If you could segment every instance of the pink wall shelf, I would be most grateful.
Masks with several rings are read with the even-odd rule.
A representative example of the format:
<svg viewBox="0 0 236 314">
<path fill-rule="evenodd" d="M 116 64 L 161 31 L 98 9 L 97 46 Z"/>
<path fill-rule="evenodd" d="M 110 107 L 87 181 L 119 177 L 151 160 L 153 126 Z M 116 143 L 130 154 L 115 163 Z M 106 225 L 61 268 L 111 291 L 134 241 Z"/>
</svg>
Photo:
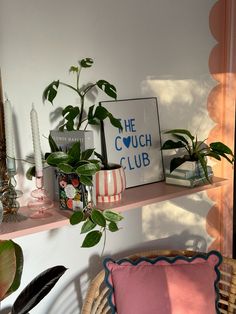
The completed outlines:
<svg viewBox="0 0 236 314">
<path fill-rule="evenodd" d="M 124 193 L 121 201 L 113 203 L 102 204 L 104 203 L 98 203 L 97 207 L 101 209 L 112 209 L 121 212 L 141 207 L 146 205 L 169 200 L 177 197 L 184 196 L 209 189 L 220 187 L 230 182 L 226 179 L 215 177 L 212 184 L 190 188 L 165 184 L 165 182 L 161 182 L 144 185 L 127 189 Z M 28 218 L 32 212 L 26 207 L 21 207 L 19 212 L 28 217 L 27 219 L 19 222 L 0 223 L 0 240 L 8 239 L 12 239 L 23 236 L 44 231 L 62 227 L 70 224 L 69 221 L 70 211 L 59 210 L 55 205 L 55 208 L 48 210 L 52 213 L 51 217 L 39 219 Z"/>
</svg>

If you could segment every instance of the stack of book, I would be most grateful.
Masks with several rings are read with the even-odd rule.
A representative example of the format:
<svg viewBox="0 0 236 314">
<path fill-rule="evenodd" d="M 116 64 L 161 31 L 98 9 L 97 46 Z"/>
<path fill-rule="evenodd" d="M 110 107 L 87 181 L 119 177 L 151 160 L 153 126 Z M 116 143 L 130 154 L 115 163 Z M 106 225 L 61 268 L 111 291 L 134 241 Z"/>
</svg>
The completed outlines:
<svg viewBox="0 0 236 314">
<path fill-rule="evenodd" d="M 194 162 L 188 161 L 186 161 L 181 165 L 170 173 L 170 171 L 166 169 L 166 182 L 167 184 L 171 184 L 189 187 L 192 187 L 208 183 L 208 182 L 205 176 L 203 168 L 198 164 Z M 212 179 L 213 175 L 213 172 L 211 167 L 207 165 L 207 170 L 209 179 Z"/>
</svg>

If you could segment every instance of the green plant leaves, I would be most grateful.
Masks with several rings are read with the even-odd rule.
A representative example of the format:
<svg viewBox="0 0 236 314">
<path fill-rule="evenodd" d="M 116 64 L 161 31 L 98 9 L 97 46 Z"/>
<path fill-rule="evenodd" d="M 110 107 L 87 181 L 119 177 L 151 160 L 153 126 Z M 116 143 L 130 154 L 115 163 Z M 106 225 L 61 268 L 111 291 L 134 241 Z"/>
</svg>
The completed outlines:
<svg viewBox="0 0 236 314">
<path fill-rule="evenodd" d="M 61 129 L 62 131 L 65 126 L 68 131 L 76 130 L 75 126 L 74 128 L 75 120 L 80 114 L 80 110 L 78 106 L 74 106 L 70 105 L 66 107 L 65 107 L 62 112 L 63 117 L 68 121 L 60 127 L 60 131 Z"/>
<path fill-rule="evenodd" d="M 17 290 L 20 284 L 23 266 L 23 253 L 21 247 L 11 240 L 4 240 L 0 242 L 0 301 L 5 298 L 13 292 Z"/>
<path fill-rule="evenodd" d="M 219 153 L 223 153 L 228 154 L 232 156 L 233 156 L 233 153 L 231 149 L 226 145 L 220 142 L 214 142 L 210 144 L 210 148 L 213 150 L 218 152 Z"/>
<path fill-rule="evenodd" d="M 171 135 L 179 134 L 183 134 L 189 137 L 192 142 L 194 139 L 194 137 L 188 130 L 184 129 L 171 129 L 173 130 L 166 131 L 165 134 L 173 134 Z"/>
<path fill-rule="evenodd" d="M 72 173 L 74 169 L 73 167 L 68 164 L 64 163 L 61 163 L 58 165 L 58 169 L 65 173 Z"/>
<path fill-rule="evenodd" d="M 84 151 L 81 153 L 81 159 L 84 160 L 88 160 L 92 155 L 94 151 L 94 149 L 88 149 Z"/>
<path fill-rule="evenodd" d="M 73 213 L 70 219 L 70 223 L 74 225 L 84 221 L 81 228 L 81 234 L 87 233 L 82 244 L 82 247 L 90 247 L 94 246 L 99 243 L 99 242 L 102 237 L 103 233 L 105 233 L 107 229 L 111 232 L 115 232 L 119 230 L 117 223 L 124 218 L 120 214 L 113 211 L 108 210 L 104 211 L 94 208 L 89 210 L 85 215 L 80 211 Z M 101 230 L 92 230 L 97 227 Z M 104 239 L 106 242 L 106 237 Z"/>
<path fill-rule="evenodd" d="M 102 232 L 95 230 L 90 232 L 86 235 L 86 236 L 83 242 L 81 247 L 87 248 L 92 247 L 99 243 L 100 240 L 102 236 Z"/>
<path fill-rule="evenodd" d="M 175 157 L 177 158 L 173 158 L 170 163 L 170 172 L 171 172 L 181 165 L 182 164 L 187 160 L 185 157 Z"/>
<path fill-rule="evenodd" d="M 165 142 L 164 143 L 161 148 L 162 150 L 175 149 L 182 148 L 186 146 L 184 143 L 180 141 L 176 142 L 172 140 L 168 140 Z"/>
<path fill-rule="evenodd" d="M 49 140 L 49 144 L 51 151 L 52 152 L 56 152 L 62 150 L 60 149 L 59 148 L 50 134 L 49 133 L 48 142 Z"/>
<path fill-rule="evenodd" d="M 96 223 L 95 223 L 90 219 L 89 219 L 85 221 L 81 228 L 81 234 L 86 233 L 90 231 L 96 227 Z"/>
<path fill-rule="evenodd" d="M 25 289 L 21 292 L 16 300 L 13 305 L 11 312 L 13 314 L 26 314 L 42 300 L 51 290 L 67 269 L 63 266 L 59 265 L 48 269 L 41 273 L 27 285 Z"/>
<path fill-rule="evenodd" d="M 85 58 L 79 61 L 80 66 L 84 68 L 88 68 L 92 66 L 94 62 L 92 58 Z"/>
<path fill-rule="evenodd" d="M 78 73 L 79 69 L 79 68 L 75 66 L 71 66 L 69 70 L 69 72 L 76 73 Z"/>
<path fill-rule="evenodd" d="M 86 186 L 93 186 L 93 182 L 91 177 L 82 175 L 80 175 L 80 179 L 81 183 L 85 185 Z"/>
<path fill-rule="evenodd" d="M 75 171 L 78 175 L 89 176 L 91 176 L 95 174 L 100 168 L 98 164 L 90 163 L 86 164 L 85 164 L 78 167 Z"/>
<path fill-rule="evenodd" d="M 92 209 L 91 218 L 93 221 L 93 222 L 102 227 L 106 227 L 106 220 L 103 215 L 99 210 L 94 209 L 93 211 Z"/>
<path fill-rule="evenodd" d="M 102 90 L 110 97 L 114 99 L 117 99 L 117 94 L 115 86 L 111 84 L 105 80 L 98 80 L 100 81 L 96 81 L 98 82 L 96 83 L 98 87 Z"/>
<path fill-rule="evenodd" d="M 108 226 L 108 227 L 111 232 L 115 232 L 119 230 L 119 229 L 116 223 L 112 221 L 111 221 Z"/>
<path fill-rule="evenodd" d="M 69 159 L 69 157 L 67 153 L 60 151 L 56 152 L 53 152 L 47 157 L 46 162 L 50 165 L 56 167 L 61 163 L 67 163 Z"/>
<path fill-rule="evenodd" d="M 58 90 L 58 89 L 60 82 L 59 80 L 55 81 L 54 81 L 47 86 L 43 93 L 43 101 L 44 103 L 46 99 L 47 100 L 53 104 L 53 100 L 54 100 L 57 94 Z"/>
<path fill-rule="evenodd" d="M 69 148 L 68 154 L 70 158 L 70 162 L 75 162 L 75 163 L 79 161 L 80 161 L 81 157 L 81 153 L 80 142 L 79 140 L 78 142 L 74 143 L 70 149 Z"/>
<path fill-rule="evenodd" d="M 84 220 L 84 215 L 82 211 L 77 211 L 73 213 L 70 218 L 70 224 L 73 225 L 77 224 Z"/>
<path fill-rule="evenodd" d="M 123 218 L 124 217 L 120 214 L 116 212 L 109 210 L 105 210 L 103 213 L 104 216 L 106 220 L 113 222 L 118 222 L 122 220 Z"/>
<path fill-rule="evenodd" d="M 32 177 L 35 177 L 36 171 L 36 170 L 35 166 L 33 166 L 29 168 L 26 173 L 26 177 L 28 180 L 32 180 Z"/>
</svg>

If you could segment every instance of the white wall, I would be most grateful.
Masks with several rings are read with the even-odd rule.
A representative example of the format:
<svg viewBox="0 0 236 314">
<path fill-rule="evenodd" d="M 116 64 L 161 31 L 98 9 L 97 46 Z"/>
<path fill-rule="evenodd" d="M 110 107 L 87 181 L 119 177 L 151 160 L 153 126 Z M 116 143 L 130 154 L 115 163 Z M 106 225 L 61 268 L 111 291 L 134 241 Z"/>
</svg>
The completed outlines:
<svg viewBox="0 0 236 314">
<path fill-rule="evenodd" d="M 16 118 L 16 148 L 17 156 L 23 158 L 32 152 L 29 113 L 33 101 L 38 111 L 41 133 L 47 136 L 50 129 L 56 126 L 59 120 L 53 120 L 53 114 L 58 106 L 76 102 L 71 93 L 61 93 L 56 108 L 48 104 L 43 105 L 41 100 L 42 92 L 46 85 L 54 79 L 70 79 L 67 69 L 82 57 L 92 57 L 95 61 L 95 66 L 84 75 L 85 81 L 103 78 L 114 83 L 118 90 L 118 99 L 154 96 L 158 97 L 161 129 L 186 127 L 206 138 L 214 123 L 208 118 L 206 107 L 207 96 L 214 83 L 209 74 L 208 67 L 208 56 L 215 43 L 208 28 L 208 14 L 216 0 L 145 0 L 102 0 L 98 1 L 66 0 L 0 0 L 0 45 L 1 69 L 4 89 L 13 104 Z M 127 212 L 120 232 L 108 236 L 105 255 L 110 254 L 117 256 L 128 254 L 137 248 L 149 247 L 172 248 L 196 247 L 205 250 L 212 240 L 205 231 L 205 217 L 212 204 L 204 193 L 148 206 Z M 30 313 L 39 314 L 74 314 L 79 313 L 82 295 L 86 288 L 86 280 L 101 268 L 99 253 L 103 245 L 90 249 L 80 249 L 81 239 L 78 227 L 69 226 L 60 229 L 15 239 L 23 247 L 25 259 L 22 288 L 41 271 L 56 264 L 63 264 L 69 269 L 48 297 Z M 18 162 L 18 186 L 25 193 L 20 203 L 25 204 L 34 184 L 26 180 L 24 176 L 26 165 Z M 12 303 L 18 292 L 1 303 L 3 308 Z M 47 140 L 42 138 L 42 151 L 48 150 Z M 97 100 L 106 100 L 101 95 Z M 99 146 L 96 134 L 96 145 Z"/>
</svg>

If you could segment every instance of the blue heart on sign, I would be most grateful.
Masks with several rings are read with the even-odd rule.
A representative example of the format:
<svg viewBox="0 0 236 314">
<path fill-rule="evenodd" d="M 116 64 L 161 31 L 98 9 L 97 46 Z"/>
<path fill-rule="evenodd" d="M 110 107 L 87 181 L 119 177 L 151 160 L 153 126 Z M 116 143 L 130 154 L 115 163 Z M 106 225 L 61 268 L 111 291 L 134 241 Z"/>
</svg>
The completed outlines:
<svg viewBox="0 0 236 314">
<path fill-rule="evenodd" d="M 128 137 L 124 138 L 126 137 L 123 138 L 123 142 L 126 147 L 129 148 L 131 140 L 131 138 L 129 135 Z"/>
</svg>

